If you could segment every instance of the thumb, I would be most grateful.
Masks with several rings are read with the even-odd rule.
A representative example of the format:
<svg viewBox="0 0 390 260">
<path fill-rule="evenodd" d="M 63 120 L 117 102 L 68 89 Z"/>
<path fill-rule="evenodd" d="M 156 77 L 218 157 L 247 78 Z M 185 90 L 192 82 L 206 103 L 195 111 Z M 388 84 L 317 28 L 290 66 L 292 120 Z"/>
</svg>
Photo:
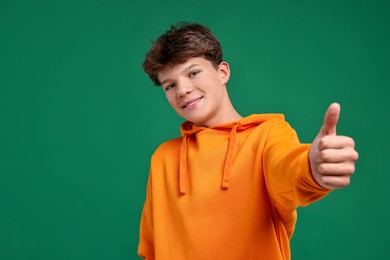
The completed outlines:
<svg viewBox="0 0 390 260">
<path fill-rule="evenodd" d="M 340 105 L 337 103 L 332 103 L 327 110 L 324 118 L 324 122 L 320 132 L 320 135 L 324 136 L 327 135 L 336 135 L 336 126 L 339 118 L 340 112 Z"/>
</svg>

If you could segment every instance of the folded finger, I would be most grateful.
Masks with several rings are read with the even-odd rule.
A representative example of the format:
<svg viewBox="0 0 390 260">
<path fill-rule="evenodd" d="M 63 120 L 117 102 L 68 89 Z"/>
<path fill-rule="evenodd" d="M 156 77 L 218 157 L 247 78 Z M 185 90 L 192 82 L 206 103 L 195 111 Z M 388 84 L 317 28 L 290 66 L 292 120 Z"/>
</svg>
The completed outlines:
<svg viewBox="0 0 390 260">
<path fill-rule="evenodd" d="M 325 136 L 319 141 L 318 148 L 320 151 L 326 149 L 340 149 L 346 147 L 350 147 L 354 148 L 355 147 L 355 143 L 353 139 L 349 137 L 345 136 Z"/>
<path fill-rule="evenodd" d="M 351 147 L 345 147 L 347 148 L 337 149 L 326 149 L 319 151 L 318 156 L 317 154 L 316 161 L 318 163 L 334 163 L 351 162 L 355 162 L 358 158 L 358 153 Z"/>
<path fill-rule="evenodd" d="M 348 176 L 352 175 L 355 171 L 355 164 L 353 163 L 348 162 L 345 162 L 341 163 L 322 163 L 318 165 L 317 170 L 321 175 L 338 176 L 344 176 L 344 175 Z"/>
</svg>

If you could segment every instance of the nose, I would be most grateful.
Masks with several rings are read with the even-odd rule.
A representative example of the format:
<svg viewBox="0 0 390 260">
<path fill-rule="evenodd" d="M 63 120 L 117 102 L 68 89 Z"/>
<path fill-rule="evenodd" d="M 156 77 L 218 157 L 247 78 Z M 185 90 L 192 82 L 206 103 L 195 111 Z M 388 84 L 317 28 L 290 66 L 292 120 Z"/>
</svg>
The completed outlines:
<svg viewBox="0 0 390 260">
<path fill-rule="evenodd" d="M 179 82 L 177 82 L 177 93 L 178 97 L 182 97 L 188 94 L 189 94 L 193 91 L 193 87 L 190 81 L 188 80 L 182 80 Z"/>
</svg>

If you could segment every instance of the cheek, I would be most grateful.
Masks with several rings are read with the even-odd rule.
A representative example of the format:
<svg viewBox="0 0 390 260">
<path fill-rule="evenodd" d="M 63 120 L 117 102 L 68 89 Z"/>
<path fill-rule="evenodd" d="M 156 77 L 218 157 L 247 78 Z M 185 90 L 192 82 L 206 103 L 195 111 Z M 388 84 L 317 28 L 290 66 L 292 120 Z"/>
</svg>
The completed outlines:
<svg viewBox="0 0 390 260">
<path fill-rule="evenodd" d="M 175 95 L 172 93 L 168 93 L 167 95 L 166 93 L 166 97 L 168 101 L 168 102 L 172 107 L 176 107 L 177 102 L 176 101 Z"/>
</svg>

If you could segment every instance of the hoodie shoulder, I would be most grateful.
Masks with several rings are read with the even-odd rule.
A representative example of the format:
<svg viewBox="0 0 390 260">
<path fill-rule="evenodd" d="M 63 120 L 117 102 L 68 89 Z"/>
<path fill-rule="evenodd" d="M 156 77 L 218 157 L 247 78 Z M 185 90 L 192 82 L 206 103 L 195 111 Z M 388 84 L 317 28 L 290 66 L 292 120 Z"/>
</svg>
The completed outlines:
<svg viewBox="0 0 390 260">
<path fill-rule="evenodd" d="M 285 117 L 284 114 L 253 114 L 251 115 L 241 119 L 240 122 L 243 123 L 253 123 L 257 122 L 258 123 L 262 123 L 268 121 L 285 121 Z"/>
<path fill-rule="evenodd" d="M 169 155 L 173 153 L 175 154 L 179 152 L 182 139 L 182 137 L 176 137 L 176 138 L 166 141 L 160 144 L 156 149 L 153 155 L 153 157 L 156 157 Z"/>
</svg>

